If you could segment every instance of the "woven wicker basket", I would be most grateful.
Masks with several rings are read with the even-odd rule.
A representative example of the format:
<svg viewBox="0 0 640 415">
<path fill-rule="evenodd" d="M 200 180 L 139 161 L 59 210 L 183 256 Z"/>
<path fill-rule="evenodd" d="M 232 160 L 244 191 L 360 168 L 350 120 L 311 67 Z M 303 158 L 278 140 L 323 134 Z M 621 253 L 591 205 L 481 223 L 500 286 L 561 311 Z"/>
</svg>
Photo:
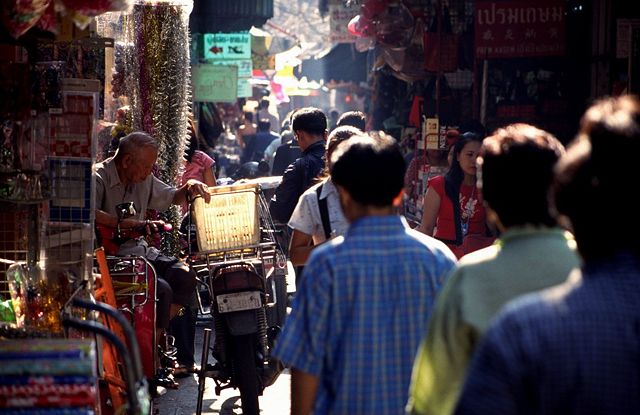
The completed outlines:
<svg viewBox="0 0 640 415">
<path fill-rule="evenodd" d="M 257 245 L 260 239 L 260 222 L 258 212 L 258 184 L 241 184 L 239 185 L 221 186 L 210 189 L 211 197 L 210 203 L 205 203 L 203 198 L 197 198 L 192 205 L 193 220 L 196 228 L 198 246 L 200 251 L 218 251 L 239 249 Z"/>
</svg>

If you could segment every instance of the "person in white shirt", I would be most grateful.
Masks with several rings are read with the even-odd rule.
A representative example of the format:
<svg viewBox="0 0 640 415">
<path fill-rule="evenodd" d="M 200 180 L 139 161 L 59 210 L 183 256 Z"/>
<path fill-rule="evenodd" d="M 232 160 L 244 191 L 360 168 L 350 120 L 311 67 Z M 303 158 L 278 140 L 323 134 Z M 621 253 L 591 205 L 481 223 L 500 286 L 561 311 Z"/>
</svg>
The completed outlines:
<svg viewBox="0 0 640 415">
<path fill-rule="evenodd" d="M 326 163 L 325 171 L 319 177 L 319 182 L 303 193 L 300 197 L 288 224 L 293 230 L 289 246 L 289 256 L 292 264 L 297 266 L 304 265 L 314 247 L 336 236 L 343 235 L 348 227 L 348 223 L 341 209 L 338 191 L 332 182 L 329 174 L 331 167 L 330 163 Z M 329 135 L 326 146 L 326 159 L 330 160 L 333 151 L 339 143 L 355 135 L 365 134 L 355 127 L 345 126 L 334 129 Z M 323 214 L 322 204 L 327 207 Z M 322 215 L 327 215 L 323 222 Z"/>
</svg>

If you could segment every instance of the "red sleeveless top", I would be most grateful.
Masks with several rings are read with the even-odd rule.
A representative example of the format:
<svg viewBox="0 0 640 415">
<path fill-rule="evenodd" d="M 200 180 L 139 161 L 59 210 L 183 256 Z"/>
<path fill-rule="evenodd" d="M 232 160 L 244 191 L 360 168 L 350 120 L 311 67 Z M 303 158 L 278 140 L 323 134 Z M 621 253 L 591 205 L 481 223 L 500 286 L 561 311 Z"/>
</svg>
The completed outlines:
<svg viewBox="0 0 640 415">
<path fill-rule="evenodd" d="M 461 185 L 459 197 L 460 201 L 461 222 L 468 224 L 468 231 L 467 235 L 478 235 L 485 236 L 487 232 L 485 220 L 486 214 L 480 193 L 476 186 L 463 185 Z M 440 197 L 441 203 L 436 221 L 434 237 L 445 241 L 450 248 L 456 252 L 456 247 L 455 243 L 456 237 L 453 206 L 451 201 L 445 192 L 445 180 L 444 176 L 436 176 L 428 181 L 429 188 L 435 191 Z"/>
</svg>

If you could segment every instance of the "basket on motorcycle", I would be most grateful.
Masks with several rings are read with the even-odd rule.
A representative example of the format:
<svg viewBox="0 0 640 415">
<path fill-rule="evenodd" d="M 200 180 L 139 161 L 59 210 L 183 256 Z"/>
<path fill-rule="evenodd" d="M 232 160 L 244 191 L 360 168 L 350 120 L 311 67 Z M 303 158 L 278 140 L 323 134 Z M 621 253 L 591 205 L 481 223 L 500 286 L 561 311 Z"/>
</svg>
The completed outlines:
<svg viewBox="0 0 640 415">
<path fill-rule="evenodd" d="M 192 205 L 192 211 L 193 219 L 196 229 L 198 247 L 200 251 L 218 251 L 244 248 L 258 244 L 260 239 L 258 205 L 258 197 L 259 187 L 255 184 L 241 184 L 237 185 L 221 186 L 210 189 L 211 199 L 209 203 L 205 203 L 204 198 L 197 198 Z"/>
</svg>

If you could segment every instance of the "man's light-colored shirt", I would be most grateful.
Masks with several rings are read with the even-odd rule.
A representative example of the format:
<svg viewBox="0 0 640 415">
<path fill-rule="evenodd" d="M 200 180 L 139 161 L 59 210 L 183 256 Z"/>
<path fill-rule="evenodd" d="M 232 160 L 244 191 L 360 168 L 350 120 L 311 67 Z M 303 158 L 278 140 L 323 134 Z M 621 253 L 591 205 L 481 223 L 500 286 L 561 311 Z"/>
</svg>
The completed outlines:
<svg viewBox="0 0 640 415">
<path fill-rule="evenodd" d="M 414 356 L 426 328 L 427 320 L 435 297 L 455 262 L 455 256 L 443 243 L 409 228 L 404 219 L 398 216 L 368 216 L 353 222 L 344 237 L 338 237 L 322 245 L 313 251 L 302 275 L 290 314 L 276 344 L 274 355 L 292 367 L 320 378 L 314 410 L 314 415 L 333 414 L 403 414 Z"/>
<path fill-rule="evenodd" d="M 321 184 L 316 184 L 304 192 L 301 196 L 293 212 L 288 224 L 290 227 L 313 237 L 314 245 L 318 245 L 326 240 L 325 234 L 319 208 L 317 189 Z M 348 221 L 344 216 L 340 203 L 338 190 L 330 179 L 323 182 L 320 198 L 327 200 L 327 207 L 329 218 L 330 226 L 333 236 L 339 236 L 345 234 L 349 225 Z"/>
<path fill-rule="evenodd" d="M 144 219 L 147 209 L 152 209 L 163 211 L 167 209 L 171 204 L 177 189 L 166 184 L 151 174 L 144 181 L 125 186 L 120 180 L 113 157 L 102 162 L 95 165 L 96 183 L 96 209 L 102 210 L 113 215 L 117 215 L 116 205 L 127 202 L 134 202 L 138 219 Z"/>
<path fill-rule="evenodd" d="M 469 360 L 477 343 L 486 330 L 490 321 L 503 305 L 518 295 L 543 289 L 564 282 L 573 268 L 579 266 L 579 259 L 575 249 L 575 242 L 569 234 L 557 228 L 531 228 L 508 229 L 496 244 L 463 257 L 447 282 L 436 303 L 424 341 L 416 358 L 409 399 L 408 412 L 414 414 L 433 414 L 442 415 L 452 413 L 463 381 Z"/>
</svg>

